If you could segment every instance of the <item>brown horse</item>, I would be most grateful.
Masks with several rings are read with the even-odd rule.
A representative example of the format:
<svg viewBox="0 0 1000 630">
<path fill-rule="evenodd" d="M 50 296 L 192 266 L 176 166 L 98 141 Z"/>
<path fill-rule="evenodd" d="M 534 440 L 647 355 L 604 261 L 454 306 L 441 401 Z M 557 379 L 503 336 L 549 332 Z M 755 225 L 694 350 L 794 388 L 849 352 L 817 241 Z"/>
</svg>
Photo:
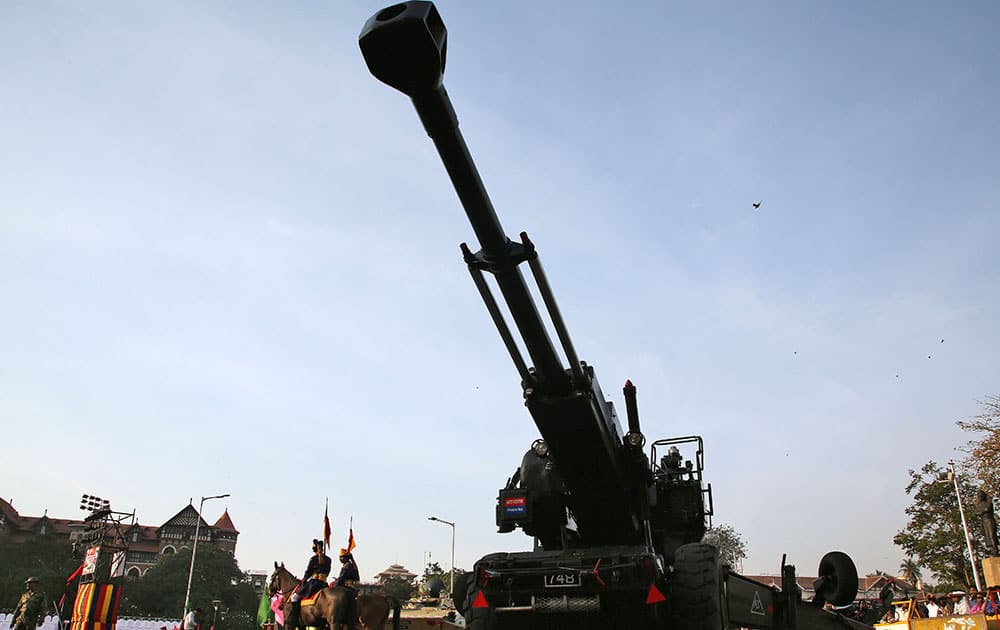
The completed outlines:
<svg viewBox="0 0 1000 630">
<path fill-rule="evenodd" d="M 398 630 L 399 623 L 400 607 L 391 603 L 389 598 L 381 594 L 360 594 L 355 599 L 357 617 L 353 619 L 345 619 L 345 614 L 349 607 L 349 596 L 343 589 L 327 587 L 321 590 L 316 598 L 315 603 L 301 608 L 300 617 L 300 625 L 321 627 L 325 625 L 331 630 L 353 630 L 359 627 L 363 630 L 384 630 L 390 609 L 394 609 L 393 629 Z M 290 594 L 302 583 L 282 565 L 275 562 L 275 571 L 270 578 L 269 593 L 272 597 L 276 592 L 282 595 L 281 604 L 286 620 L 291 610 Z M 297 630 L 292 627 L 285 630 Z"/>
</svg>

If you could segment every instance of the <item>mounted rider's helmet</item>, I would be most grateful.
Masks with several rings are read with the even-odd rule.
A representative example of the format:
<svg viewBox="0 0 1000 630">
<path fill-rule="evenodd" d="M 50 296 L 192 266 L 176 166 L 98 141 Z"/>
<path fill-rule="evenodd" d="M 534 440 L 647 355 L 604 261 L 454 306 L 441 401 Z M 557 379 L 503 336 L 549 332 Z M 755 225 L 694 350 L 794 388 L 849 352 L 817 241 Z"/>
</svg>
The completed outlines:
<svg viewBox="0 0 1000 630">
<path fill-rule="evenodd" d="M 313 552 L 318 552 L 316 551 L 322 552 L 324 549 L 324 545 L 323 541 L 316 539 L 312 540 L 312 548 Z"/>
<path fill-rule="evenodd" d="M 342 563 L 351 560 L 353 560 L 353 555 L 349 552 L 343 552 L 342 550 L 342 552 L 339 557 L 339 558 Z"/>
</svg>

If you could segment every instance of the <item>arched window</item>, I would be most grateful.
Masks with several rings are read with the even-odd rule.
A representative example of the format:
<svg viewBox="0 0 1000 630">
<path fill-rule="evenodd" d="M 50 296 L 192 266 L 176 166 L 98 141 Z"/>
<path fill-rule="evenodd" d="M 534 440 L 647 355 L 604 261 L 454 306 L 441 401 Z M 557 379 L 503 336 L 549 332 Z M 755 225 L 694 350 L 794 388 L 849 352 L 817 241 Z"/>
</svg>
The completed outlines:
<svg viewBox="0 0 1000 630">
<path fill-rule="evenodd" d="M 138 567 L 132 566 L 127 572 L 127 577 L 131 579 L 137 579 L 142 575 Z"/>
<path fill-rule="evenodd" d="M 162 555 L 170 555 L 176 553 L 176 551 L 174 547 L 168 545 L 163 548 L 161 552 Z"/>
</svg>

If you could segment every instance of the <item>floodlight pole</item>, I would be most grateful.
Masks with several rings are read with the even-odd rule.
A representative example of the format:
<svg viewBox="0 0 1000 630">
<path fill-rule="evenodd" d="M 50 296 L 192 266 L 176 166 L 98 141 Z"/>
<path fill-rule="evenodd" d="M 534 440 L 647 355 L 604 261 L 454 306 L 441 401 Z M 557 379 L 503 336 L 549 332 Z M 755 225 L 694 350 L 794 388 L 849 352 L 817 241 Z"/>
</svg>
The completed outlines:
<svg viewBox="0 0 1000 630">
<path fill-rule="evenodd" d="M 977 591 L 982 591 L 982 588 L 979 573 L 976 564 L 976 558 L 974 554 L 963 506 L 962 497 L 955 468 L 955 464 L 953 460 L 949 462 L 951 479 L 954 483 L 955 490 L 958 501 L 962 524 L 964 532 L 973 573 L 975 584 Z"/>
<path fill-rule="evenodd" d="M 201 516 L 204 503 L 207 500 L 230 497 L 229 493 L 201 498 L 196 525 L 195 534 L 188 577 L 183 610 L 181 620 L 181 630 L 183 630 L 184 619 L 188 611 L 188 608 L 195 557 L 199 535 Z"/>
<path fill-rule="evenodd" d="M 455 523 L 451 522 L 432 516 L 427 519 L 429 520 L 442 523 L 448 525 L 452 528 L 451 564 L 451 579 L 449 587 L 449 591 L 451 595 L 453 604 L 454 606 L 455 598 L 454 588 L 455 566 Z"/>
</svg>

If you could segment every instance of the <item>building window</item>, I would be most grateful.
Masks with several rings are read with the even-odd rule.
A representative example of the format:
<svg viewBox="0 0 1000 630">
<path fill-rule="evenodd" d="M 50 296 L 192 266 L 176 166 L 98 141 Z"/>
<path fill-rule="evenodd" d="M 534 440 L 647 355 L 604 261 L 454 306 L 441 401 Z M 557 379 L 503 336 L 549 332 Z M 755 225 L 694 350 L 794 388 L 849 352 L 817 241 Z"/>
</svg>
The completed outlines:
<svg viewBox="0 0 1000 630">
<path fill-rule="evenodd" d="M 176 551 L 174 547 L 169 545 L 165 547 L 161 550 L 162 555 L 170 555 L 176 553 Z"/>
<path fill-rule="evenodd" d="M 127 573 L 127 577 L 131 579 L 138 579 L 141 574 L 139 568 L 134 566 L 129 569 Z"/>
</svg>

